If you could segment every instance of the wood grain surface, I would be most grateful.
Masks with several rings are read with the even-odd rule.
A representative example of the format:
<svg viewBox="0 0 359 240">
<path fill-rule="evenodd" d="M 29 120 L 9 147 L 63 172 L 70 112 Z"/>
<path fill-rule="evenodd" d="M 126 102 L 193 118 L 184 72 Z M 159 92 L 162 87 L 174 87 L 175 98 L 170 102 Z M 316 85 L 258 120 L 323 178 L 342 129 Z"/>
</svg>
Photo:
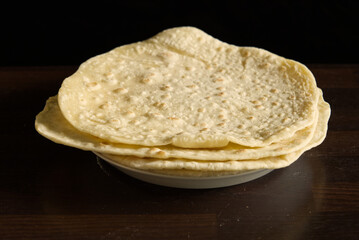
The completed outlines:
<svg viewBox="0 0 359 240">
<path fill-rule="evenodd" d="M 73 66 L 39 67 L 0 67 L 1 128 L 0 193 L 0 239 L 187 239 L 358 239 L 359 233 L 359 71 L 359 65 L 309 65 L 317 80 L 319 87 L 323 89 L 325 99 L 331 104 L 332 110 L 328 135 L 324 143 L 304 154 L 298 161 L 286 168 L 276 170 L 259 179 L 243 184 L 225 188 L 202 190 L 190 190 L 161 187 L 142 182 L 124 175 L 90 153 L 56 144 L 40 136 L 34 129 L 34 120 L 37 113 L 42 110 L 47 98 L 57 93 L 63 79 L 71 74 L 77 69 Z"/>
</svg>

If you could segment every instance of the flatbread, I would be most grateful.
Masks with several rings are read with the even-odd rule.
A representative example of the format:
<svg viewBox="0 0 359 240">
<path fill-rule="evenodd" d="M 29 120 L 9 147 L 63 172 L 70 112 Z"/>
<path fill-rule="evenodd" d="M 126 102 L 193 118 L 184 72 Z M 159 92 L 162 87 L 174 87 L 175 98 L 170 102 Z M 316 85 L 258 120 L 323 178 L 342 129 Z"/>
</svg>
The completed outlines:
<svg viewBox="0 0 359 240">
<path fill-rule="evenodd" d="M 318 111 L 316 108 L 316 120 L 314 124 L 308 127 L 298 131 L 291 138 L 260 148 L 252 148 L 231 143 L 225 147 L 209 149 L 201 149 L 181 148 L 169 145 L 165 146 L 150 147 L 135 145 L 112 143 L 86 133 L 81 132 L 72 126 L 63 116 L 58 106 L 56 95 L 48 100 L 44 109 L 36 118 L 35 125 L 36 129 L 40 134 L 54 142 L 78 148 L 84 150 L 120 155 L 129 155 L 138 157 L 171 158 L 182 158 L 198 160 L 209 160 L 222 161 L 233 160 L 254 159 L 273 156 L 283 155 L 300 149 L 306 146 L 312 138 L 317 123 L 318 115 Z"/>
<path fill-rule="evenodd" d="M 146 146 L 165 146 L 170 145 L 185 148 L 212 148 L 225 147 L 230 143 L 251 147 L 263 147 L 292 137 L 296 132 L 314 124 L 316 119 L 316 111 L 319 95 L 314 77 L 304 65 L 278 56 L 262 49 L 234 46 L 220 41 L 193 27 L 181 27 L 167 30 L 145 41 L 123 46 L 90 59 L 81 65 L 76 73 L 64 80 L 58 95 L 58 102 L 62 113 L 72 126 L 79 130 L 109 142 Z"/>
</svg>

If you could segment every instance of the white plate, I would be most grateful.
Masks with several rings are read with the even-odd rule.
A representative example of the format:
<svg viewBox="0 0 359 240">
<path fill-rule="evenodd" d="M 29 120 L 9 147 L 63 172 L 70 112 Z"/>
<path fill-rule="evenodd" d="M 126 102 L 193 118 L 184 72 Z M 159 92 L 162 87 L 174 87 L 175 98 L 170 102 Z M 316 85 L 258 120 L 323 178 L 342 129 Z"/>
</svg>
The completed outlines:
<svg viewBox="0 0 359 240">
<path fill-rule="evenodd" d="M 124 173 L 130 176 L 143 181 L 146 182 L 158 185 L 170 187 L 192 189 L 204 189 L 225 187 L 239 184 L 254 180 L 263 176 L 267 174 L 274 169 L 265 169 L 249 171 L 238 174 L 221 176 L 201 177 L 195 177 L 175 176 L 156 173 L 146 171 L 132 168 L 120 164 L 109 158 L 104 156 L 98 152 L 93 153 L 110 164 Z"/>
</svg>

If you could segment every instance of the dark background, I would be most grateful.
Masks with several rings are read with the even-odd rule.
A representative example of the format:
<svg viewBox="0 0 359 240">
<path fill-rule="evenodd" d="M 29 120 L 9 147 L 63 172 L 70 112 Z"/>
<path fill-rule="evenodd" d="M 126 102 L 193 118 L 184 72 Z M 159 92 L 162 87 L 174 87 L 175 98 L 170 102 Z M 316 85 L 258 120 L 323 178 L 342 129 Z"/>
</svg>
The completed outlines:
<svg viewBox="0 0 359 240">
<path fill-rule="evenodd" d="M 359 9 L 356 1 L 200 1 L 106 1 L 96 0 L 81 4 L 75 1 L 51 1 L 36 3 L 30 1 L 26 3 L 14 1 L 1 7 L 0 66 L 32 65 L 77 65 L 91 57 L 121 45 L 146 39 L 167 28 L 178 26 L 191 25 L 199 28 L 219 39 L 230 43 L 243 46 L 254 46 L 266 49 L 280 55 L 306 63 L 359 63 L 358 59 L 359 27 Z"/>
</svg>

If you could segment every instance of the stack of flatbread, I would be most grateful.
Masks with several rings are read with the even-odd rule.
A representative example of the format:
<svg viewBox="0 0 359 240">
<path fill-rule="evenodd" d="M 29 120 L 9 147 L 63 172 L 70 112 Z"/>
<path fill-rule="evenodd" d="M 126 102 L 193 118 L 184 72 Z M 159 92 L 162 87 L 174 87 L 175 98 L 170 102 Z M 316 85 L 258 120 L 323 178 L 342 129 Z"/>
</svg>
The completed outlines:
<svg viewBox="0 0 359 240">
<path fill-rule="evenodd" d="M 38 132 L 45 137 L 55 142 L 84 150 L 94 151 L 116 162 L 131 168 L 173 175 L 204 176 L 231 174 L 249 170 L 282 168 L 289 165 L 299 158 L 304 152 L 320 144 L 325 139 L 331 106 L 323 100 L 322 92 L 316 85 L 315 79 L 310 71 L 302 64 L 273 54 L 265 50 L 251 47 L 239 47 L 222 42 L 194 27 L 180 27 L 166 30 L 147 40 L 119 47 L 109 52 L 92 58 L 83 63 L 73 75 L 65 79 L 57 95 L 48 99 L 44 109 L 36 118 L 35 125 Z"/>
</svg>

